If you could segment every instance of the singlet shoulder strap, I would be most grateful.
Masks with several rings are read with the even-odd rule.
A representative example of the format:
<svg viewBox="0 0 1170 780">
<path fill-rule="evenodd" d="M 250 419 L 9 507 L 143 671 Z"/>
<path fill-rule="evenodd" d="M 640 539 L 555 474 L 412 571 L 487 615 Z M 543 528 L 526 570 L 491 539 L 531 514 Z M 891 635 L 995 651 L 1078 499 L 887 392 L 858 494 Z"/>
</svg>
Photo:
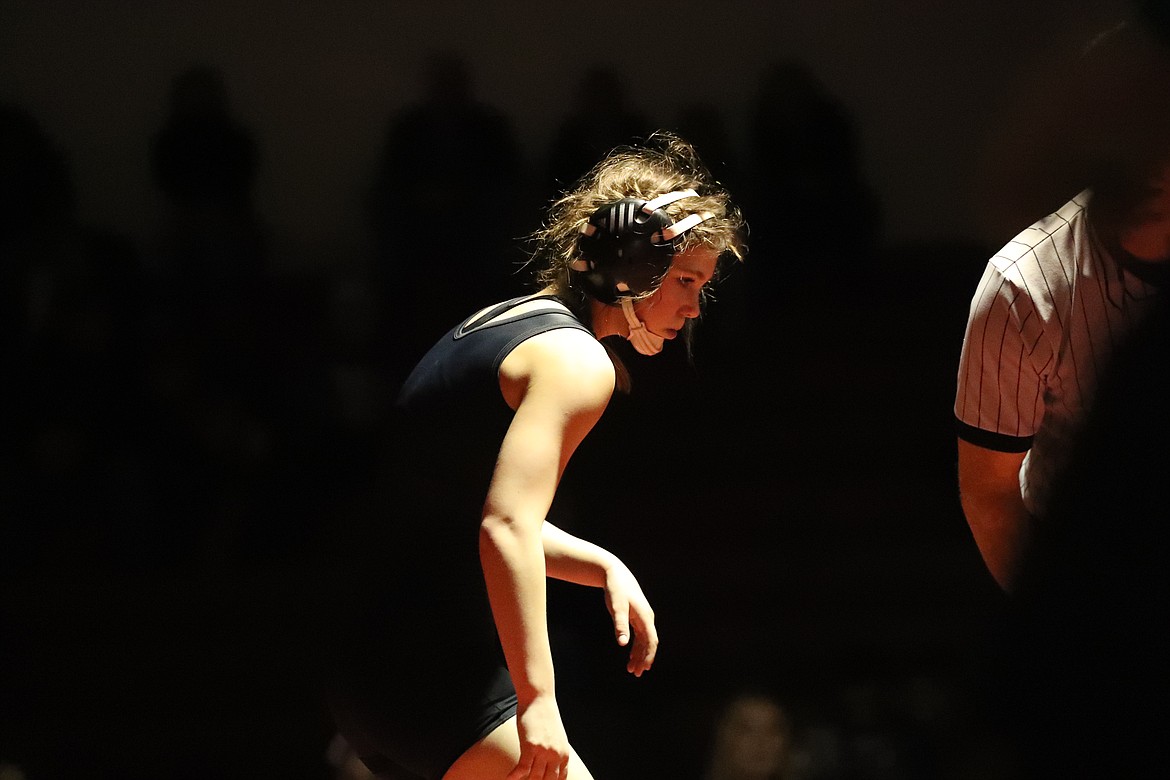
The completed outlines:
<svg viewBox="0 0 1170 780">
<path fill-rule="evenodd" d="M 551 312 L 563 314 L 576 320 L 572 314 L 555 295 L 545 294 L 535 294 L 513 298 L 498 304 L 478 315 L 473 315 L 456 329 L 455 338 L 458 339 L 491 324 L 496 318 L 519 305 L 527 302 L 539 300 L 549 300 L 559 305 L 531 312 L 532 315 Z M 512 319 L 501 320 L 498 324 L 512 321 Z M 521 318 L 528 315 L 520 315 Z"/>
</svg>

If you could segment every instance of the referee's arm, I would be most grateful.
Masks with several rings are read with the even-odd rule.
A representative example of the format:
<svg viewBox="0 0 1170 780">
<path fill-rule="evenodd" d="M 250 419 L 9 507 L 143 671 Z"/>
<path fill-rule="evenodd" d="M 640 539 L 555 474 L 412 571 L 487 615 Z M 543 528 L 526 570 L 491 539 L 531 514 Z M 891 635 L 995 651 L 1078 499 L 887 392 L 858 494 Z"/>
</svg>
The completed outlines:
<svg viewBox="0 0 1170 780">
<path fill-rule="evenodd" d="M 1020 470 L 1043 412 L 1043 384 L 1034 363 L 1043 359 L 1043 341 L 1023 333 L 1025 323 L 1038 322 L 1025 289 L 1007 280 L 993 261 L 988 263 L 973 297 L 961 353 L 955 407 L 958 441 L 958 479 L 961 505 L 975 541 L 989 572 L 1004 591 L 1010 591 L 1032 520 L 1021 495 Z"/>
<path fill-rule="evenodd" d="M 1020 489 L 1019 473 L 1026 452 L 1006 452 L 985 448 L 959 437 L 958 442 L 958 478 L 961 506 L 978 548 L 989 571 L 1002 589 L 1009 592 L 1026 543 L 1031 517 L 1023 502 Z"/>
</svg>

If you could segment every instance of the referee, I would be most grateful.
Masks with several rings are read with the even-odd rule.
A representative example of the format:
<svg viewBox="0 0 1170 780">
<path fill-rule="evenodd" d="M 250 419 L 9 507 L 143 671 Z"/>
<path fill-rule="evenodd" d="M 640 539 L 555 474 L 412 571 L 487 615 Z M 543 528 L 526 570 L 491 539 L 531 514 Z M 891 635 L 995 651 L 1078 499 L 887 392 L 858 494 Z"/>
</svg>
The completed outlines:
<svg viewBox="0 0 1170 780">
<path fill-rule="evenodd" d="M 1147 314 L 1170 279 L 1170 69 L 1164 50 L 1137 26 L 1121 25 L 1094 43 L 1083 78 L 1100 77 L 1102 63 L 1111 77 L 1094 83 L 1108 103 L 1084 103 L 1084 122 L 1102 121 L 1117 132 L 1097 139 L 1100 164 L 1091 173 L 1092 183 L 1051 214 L 1023 230 L 989 260 L 973 296 L 959 362 L 954 412 L 957 420 L 959 489 L 963 510 L 986 566 L 1002 589 L 1011 590 L 1034 523 L 1044 518 L 1050 488 L 1062 469 L 1112 355 Z"/>
</svg>

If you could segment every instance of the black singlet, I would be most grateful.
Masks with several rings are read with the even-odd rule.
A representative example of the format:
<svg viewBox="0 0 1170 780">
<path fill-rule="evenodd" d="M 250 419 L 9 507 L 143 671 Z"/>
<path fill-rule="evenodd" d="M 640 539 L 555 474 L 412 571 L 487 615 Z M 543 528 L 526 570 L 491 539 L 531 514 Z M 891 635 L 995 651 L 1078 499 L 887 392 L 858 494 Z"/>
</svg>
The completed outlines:
<svg viewBox="0 0 1170 780">
<path fill-rule="evenodd" d="M 558 328 L 588 329 L 552 298 L 544 309 L 507 316 L 519 303 L 541 299 L 540 295 L 511 299 L 450 329 L 423 357 L 405 381 L 396 401 L 391 463 L 384 516 L 360 530 L 366 553 L 337 634 L 338 645 L 331 675 L 331 697 L 339 729 L 373 772 L 391 778 L 438 778 L 469 747 L 515 713 L 516 697 L 492 620 L 478 556 L 478 530 L 480 514 L 499 447 L 513 414 L 500 394 L 498 366 L 515 347 L 530 337 Z"/>
</svg>

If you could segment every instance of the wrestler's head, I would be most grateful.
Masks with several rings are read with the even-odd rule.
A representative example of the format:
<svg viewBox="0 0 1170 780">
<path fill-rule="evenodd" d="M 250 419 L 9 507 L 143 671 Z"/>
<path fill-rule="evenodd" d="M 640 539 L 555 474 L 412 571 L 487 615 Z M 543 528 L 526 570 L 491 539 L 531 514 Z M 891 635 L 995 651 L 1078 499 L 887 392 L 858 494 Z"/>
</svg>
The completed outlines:
<svg viewBox="0 0 1170 780">
<path fill-rule="evenodd" d="M 628 326 L 626 334 L 640 352 L 651 353 L 665 339 L 688 335 L 703 303 L 705 286 L 716 277 L 724 261 L 742 260 L 746 252 L 743 217 L 725 189 L 709 173 L 690 144 L 672 133 L 658 132 L 641 144 L 614 149 L 552 205 L 546 225 L 534 235 L 533 260 L 539 264 L 538 283 L 553 290 L 587 323 L 592 324 L 597 315 L 614 319 L 603 307 L 620 308 Z M 681 299 L 680 290 L 694 281 L 694 306 Z M 638 334 L 642 322 L 647 333 Z"/>
</svg>

